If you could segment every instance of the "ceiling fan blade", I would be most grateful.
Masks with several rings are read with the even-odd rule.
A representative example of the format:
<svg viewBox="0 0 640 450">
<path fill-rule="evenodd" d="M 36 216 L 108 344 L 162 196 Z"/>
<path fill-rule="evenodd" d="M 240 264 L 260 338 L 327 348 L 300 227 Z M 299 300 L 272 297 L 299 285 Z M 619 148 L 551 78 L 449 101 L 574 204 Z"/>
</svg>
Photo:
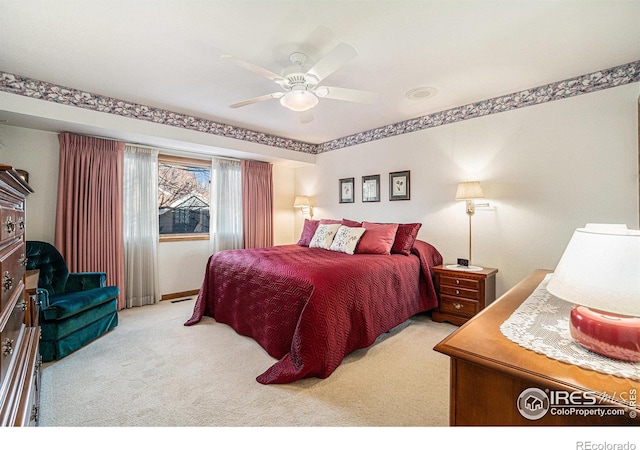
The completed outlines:
<svg viewBox="0 0 640 450">
<path fill-rule="evenodd" d="M 275 82 L 281 82 L 285 80 L 281 76 L 262 67 L 246 61 L 242 60 L 230 55 L 222 55 L 221 58 L 228 60 L 234 63 L 243 68 L 253 72 L 257 74 L 267 78 Z"/>
<path fill-rule="evenodd" d="M 301 124 L 304 124 L 312 122 L 314 120 L 314 116 L 312 112 L 310 111 L 304 111 L 299 114 L 299 119 Z"/>
<path fill-rule="evenodd" d="M 337 46 L 328 54 L 315 64 L 307 73 L 316 77 L 320 81 L 319 82 L 340 68 L 349 61 L 356 57 L 358 53 L 353 47 L 345 43 L 342 43 Z"/>
<path fill-rule="evenodd" d="M 372 104 L 376 102 L 378 98 L 378 93 L 367 91 L 336 87 L 322 86 L 316 90 L 316 93 L 319 97 L 361 103 Z"/>
<path fill-rule="evenodd" d="M 281 92 L 273 93 L 257 97 L 240 102 L 230 105 L 230 108 L 237 108 L 245 106 L 263 101 L 275 98 L 280 98 L 285 93 Z"/>
</svg>

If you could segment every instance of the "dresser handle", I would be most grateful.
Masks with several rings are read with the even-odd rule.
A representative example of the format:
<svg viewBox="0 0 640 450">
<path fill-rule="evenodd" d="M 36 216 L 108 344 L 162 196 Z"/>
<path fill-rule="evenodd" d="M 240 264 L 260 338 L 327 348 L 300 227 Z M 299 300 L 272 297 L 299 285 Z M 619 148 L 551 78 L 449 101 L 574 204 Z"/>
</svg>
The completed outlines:
<svg viewBox="0 0 640 450">
<path fill-rule="evenodd" d="M 21 254 L 21 256 L 19 260 L 20 265 L 24 267 L 26 267 L 28 263 L 28 258 L 26 258 L 24 254 Z"/>
<path fill-rule="evenodd" d="M 24 219 L 20 219 L 18 223 L 19 228 L 20 230 L 24 230 L 25 228 L 25 223 Z"/>
<path fill-rule="evenodd" d="M 37 405 L 33 405 L 32 408 L 31 412 L 30 421 L 34 422 L 38 422 L 39 416 L 39 409 Z"/>
<path fill-rule="evenodd" d="M 456 279 L 455 281 L 457 286 L 458 285 L 460 284 L 460 280 Z"/>
<path fill-rule="evenodd" d="M 5 357 L 10 355 L 13 353 L 13 349 L 14 341 L 8 338 L 5 338 L 2 348 L 2 353 Z"/>
<path fill-rule="evenodd" d="M 12 279 L 9 275 L 9 271 L 7 271 L 4 273 L 4 277 L 2 281 L 2 285 L 3 285 L 5 290 L 10 291 L 13 286 L 13 277 Z"/>
<path fill-rule="evenodd" d="M 15 231 L 15 223 L 14 223 L 12 218 L 11 217 L 7 217 L 6 224 L 5 223 L 8 233 L 11 233 Z"/>
<path fill-rule="evenodd" d="M 456 295 L 459 295 L 460 293 L 460 292 L 457 288 L 455 291 Z"/>
<path fill-rule="evenodd" d="M 3 285 L 5 289 L 5 290 L 9 290 L 12 288 L 13 284 L 13 278 L 10 277 L 8 271 L 6 271 L 4 275 L 3 281 Z"/>
<path fill-rule="evenodd" d="M 464 305 L 459 303 L 453 303 L 454 308 L 459 310 L 463 308 Z"/>
</svg>

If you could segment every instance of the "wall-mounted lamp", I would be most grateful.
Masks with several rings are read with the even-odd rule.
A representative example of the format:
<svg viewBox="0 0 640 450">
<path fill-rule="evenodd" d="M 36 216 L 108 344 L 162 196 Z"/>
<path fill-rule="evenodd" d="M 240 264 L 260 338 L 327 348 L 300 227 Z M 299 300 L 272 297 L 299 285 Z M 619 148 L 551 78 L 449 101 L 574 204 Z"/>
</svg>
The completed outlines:
<svg viewBox="0 0 640 450">
<path fill-rule="evenodd" d="M 547 286 L 547 291 L 554 296 L 574 304 L 570 314 L 570 332 L 576 342 L 589 350 L 613 359 L 636 362 L 640 360 L 640 230 L 629 230 L 625 225 L 603 224 L 589 224 L 584 228 L 576 229 L 555 270 Z"/>
<path fill-rule="evenodd" d="M 466 200 L 466 212 L 469 218 L 469 265 L 466 270 L 475 270 L 477 271 L 482 270 L 482 267 L 471 265 L 472 259 L 472 224 L 471 220 L 477 206 L 485 207 L 490 205 L 487 203 L 476 203 L 474 199 L 481 199 L 485 197 L 479 181 L 472 181 L 468 182 L 460 182 L 458 185 L 455 200 Z"/>
<path fill-rule="evenodd" d="M 294 202 L 294 208 L 301 208 L 303 217 L 309 216 L 307 217 L 312 218 L 312 209 L 309 197 L 305 196 L 296 196 Z"/>
</svg>

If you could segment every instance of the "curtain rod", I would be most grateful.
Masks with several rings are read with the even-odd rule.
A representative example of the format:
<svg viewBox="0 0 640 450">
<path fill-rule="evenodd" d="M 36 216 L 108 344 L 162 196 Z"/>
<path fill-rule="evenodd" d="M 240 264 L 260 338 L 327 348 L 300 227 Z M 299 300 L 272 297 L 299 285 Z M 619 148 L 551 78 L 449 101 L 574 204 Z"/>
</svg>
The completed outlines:
<svg viewBox="0 0 640 450">
<path fill-rule="evenodd" d="M 203 154 L 201 153 L 183 150 L 178 150 L 159 147 L 151 146 L 143 144 L 128 142 L 126 142 L 120 139 L 112 138 L 101 136 L 84 134 L 76 133 L 71 133 L 74 134 L 89 137 L 113 141 L 123 142 L 127 145 L 132 145 L 153 150 L 157 150 L 166 154 L 168 152 L 175 152 L 179 156 L 184 154 L 193 155 L 203 156 Z M 241 161 L 241 159 L 237 158 L 215 155 L 210 154 L 206 155 L 211 158 L 224 159 L 234 161 Z"/>
</svg>

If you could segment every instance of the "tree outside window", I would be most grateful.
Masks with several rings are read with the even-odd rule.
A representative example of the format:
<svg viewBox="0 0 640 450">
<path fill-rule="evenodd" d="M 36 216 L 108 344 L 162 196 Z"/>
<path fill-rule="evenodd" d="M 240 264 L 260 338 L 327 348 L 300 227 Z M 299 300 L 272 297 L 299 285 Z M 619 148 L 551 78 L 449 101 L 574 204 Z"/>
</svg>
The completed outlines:
<svg viewBox="0 0 640 450">
<path fill-rule="evenodd" d="M 211 162 L 209 161 L 160 155 L 158 167 L 159 232 L 162 240 L 205 239 L 209 238 L 210 208 L 210 194 Z"/>
</svg>

